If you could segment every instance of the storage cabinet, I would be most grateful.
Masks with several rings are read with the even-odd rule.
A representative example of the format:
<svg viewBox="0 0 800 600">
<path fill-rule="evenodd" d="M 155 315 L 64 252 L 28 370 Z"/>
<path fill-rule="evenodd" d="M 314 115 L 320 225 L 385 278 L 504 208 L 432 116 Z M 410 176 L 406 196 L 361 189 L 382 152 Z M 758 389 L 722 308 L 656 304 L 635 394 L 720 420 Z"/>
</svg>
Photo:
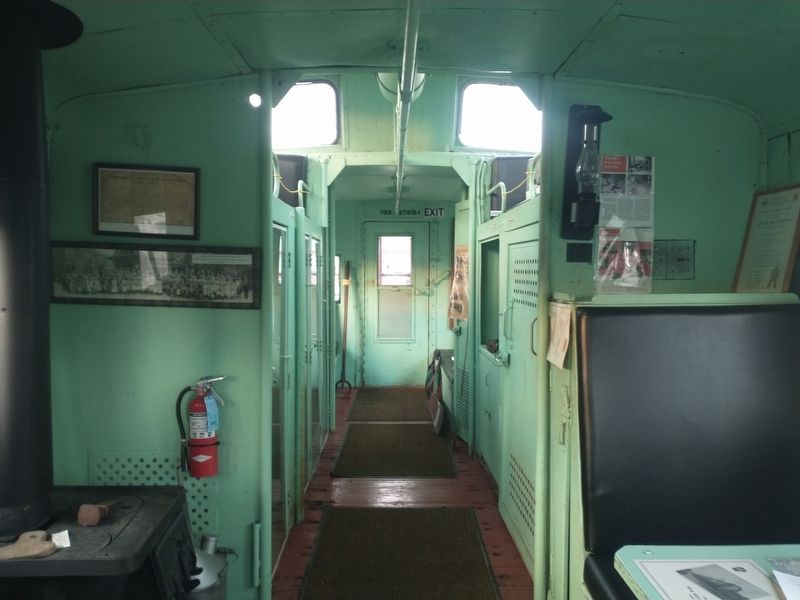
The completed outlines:
<svg viewBox="0 0 800 600">
<path fill-rule="evenodd" d="M 476 389 L 477 419 L 477 452 L 484 460 L 496 482 L 502 481 L 502 457 L 503 391 L 501 385 L 501 370 L 503 366 L 496 356 L 482 346 L 479 351 L 478 357 Z"/>
</svg>

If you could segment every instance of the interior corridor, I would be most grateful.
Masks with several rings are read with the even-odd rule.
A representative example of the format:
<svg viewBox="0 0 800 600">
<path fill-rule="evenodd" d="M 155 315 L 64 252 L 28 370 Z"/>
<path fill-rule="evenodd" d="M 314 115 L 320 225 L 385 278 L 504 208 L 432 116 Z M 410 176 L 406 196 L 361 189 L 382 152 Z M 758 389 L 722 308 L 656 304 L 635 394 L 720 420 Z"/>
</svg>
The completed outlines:
<svg viewBox="0 0 800 600">
<path fill-rule="evenodd" d="M 492 593 L 468 591 L 468 597 L 508 600 L 530 600 L 533 595 L 532 581 L 499 513 L 496 494 L 491 477 L 479 461 L 468 455 L 466 443 L 457 438 L 435 438 L 451 448 L 454 477 L 334 476 L 334 472 L 344 468 L 337 463 L 348 432 L 348 415 L 362 390 L 337 395 L 336 430 L 329 435 L 318 465 L 304 496 L 304 520 L 292 528 L 272 580 L 272 599 L 277 600 L 331 600 L 344 597 L 333 588 L 327 592 L 309 591 L 309 565 L 316 553 L 319 564 L 320 523 L 331 516 L 331 509 L 347 508 L 418 509 L 453 508 L 474 509 L 477 525 L 488 559 Z M 455 553 L 464 543 L 453 536 L 442 536 L 429 551 L 445 563 L 458 563 Z M 401 591 L 385 577 L 380 577 L 384 589 L 373 590 L 381 598 L 405 597 L 406 591 Z M 434 591 L 428 588 L 425 598 L 462 597 L 466 590 Z M 352 538 L 336 550 L 342 555 L 354 554 L 362 542 Z M 387 531 L 386 540 L 378 539 L 382 554 L 393 548 L 398 539 Z M 440 571 L 452 569 L 459 581 L 471 570 L 457 564 L 446 565 Z M 424 405 L 424 391 L 420 388 L 404 388 L 402 393 L 419 398 L 419 403 Z M 402 425 L 422 426 L 407 419 Z M 437 574 L 433 582 L 440 586 L 442 579 Z M 372 425 L 389 425 L 385 422 L 373 421 Z M 399 390 L 393 387 L 390 392 L 396 394 Z M 404 566 L 397 564 L 398 573 Z"/>
</svg>

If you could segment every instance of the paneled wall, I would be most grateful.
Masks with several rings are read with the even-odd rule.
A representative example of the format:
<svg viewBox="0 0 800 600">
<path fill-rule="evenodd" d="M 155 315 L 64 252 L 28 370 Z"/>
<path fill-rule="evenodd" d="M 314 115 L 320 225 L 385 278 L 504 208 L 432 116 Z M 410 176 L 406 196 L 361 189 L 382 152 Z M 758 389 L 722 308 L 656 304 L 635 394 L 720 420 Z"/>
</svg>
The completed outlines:
<svg viewBox="0 0 800 600">
<path fill-rule="evenodd" d="M 559 236 L 564 171 L 565 139 L 569 106 L 573 104 L 598 104 L 614 118 L 602 127 L 601 154 L 642 154 L 655 156 L 655 238 L 695 240 L 695 279 L 654 281 L 653 291 L 660 293 L 727 292 L 732 286 L 752 195 L 758 185 L 761 156 L 761 133 L 757 122 L 748 114 L 734 107 L 710 100 L 626 87 L 578 83 L 555 82 L 548 85 L 545 97 L 545 149 L 544 196 L 550 207 L 552 232 L 551 265 L 553 291 L 571 293 L 585 298 L 593 293 L 593 265 L 566 262 L 566 242 Z"/>
<path fill-rule="evenodd" d="M 219 545 L 235 548 L 240 558 L 229 567 L 228 591 L 232 598 L 253 599 L 257 591 L 250 587 L 250 525 L 258 519 L 260 376 L 260 310 L 51 304 L 52 389 L 56 484 L 87 484 L 97 456 L 137 461 L 144 456 L 177 456 L 179 437 L 174 415 L 175 398 L 181 388 L 210 373 L 229 376 L 217 387 L 226 402 L 221 411 L 220 476 L 208 482 L 205 505 L 197 508 L 220 536 Z M 246 101 L 254 82 L 241 80 L 224 83 L 104 96 L 74 101 L 49 116 L 51 177 L 50 204 L 52 240 L 132 242 L 130 238 L 92 236 L 92 162 L 190 166 L 200 168 L 200 238 L 190 244 L 260 247 L 258 116 Z M 125 481 L 135 475 L 125 467 L 118 475 Z"/>
</svg>

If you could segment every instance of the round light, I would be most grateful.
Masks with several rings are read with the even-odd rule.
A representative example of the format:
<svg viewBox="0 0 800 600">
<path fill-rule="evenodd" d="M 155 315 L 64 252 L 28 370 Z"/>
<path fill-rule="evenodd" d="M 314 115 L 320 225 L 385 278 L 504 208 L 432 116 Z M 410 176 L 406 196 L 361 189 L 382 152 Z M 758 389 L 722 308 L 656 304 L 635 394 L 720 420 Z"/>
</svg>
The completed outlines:
<svg viewBox="0 0 800 600">
<path fill-rule="evenodd" d="M 249 96 L 249 101 L 251 105 L 255 108 L 257 108 L 261 106 L 262 102 L 261 96 L 258 94 L 254 93 Z"/>
</svg>

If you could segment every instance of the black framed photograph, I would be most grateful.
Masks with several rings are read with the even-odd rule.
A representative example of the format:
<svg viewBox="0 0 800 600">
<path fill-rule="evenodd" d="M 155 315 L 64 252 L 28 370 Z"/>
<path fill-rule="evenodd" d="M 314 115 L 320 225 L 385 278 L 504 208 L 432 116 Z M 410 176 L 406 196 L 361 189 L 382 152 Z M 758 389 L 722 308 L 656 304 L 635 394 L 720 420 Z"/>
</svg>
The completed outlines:
<svg viewBox="0 0 800 600">
<path fill-rule="evenodd" d="M 183 246 L 179 245 L 146 245 L 58 241 L 51 243 L 52 263 L 52 302 L 68 303 L 141 305 L 256 309 L 260 307 L 260 248 Z"/>
<path fill-rule="evenodd" d="M 187 167 L 142 166 L 105 163 L 94 163 L 93 168 L 93 230 L 95 234 L 197 239 L 199 235 L 199 169 Z"/>
</svg>

